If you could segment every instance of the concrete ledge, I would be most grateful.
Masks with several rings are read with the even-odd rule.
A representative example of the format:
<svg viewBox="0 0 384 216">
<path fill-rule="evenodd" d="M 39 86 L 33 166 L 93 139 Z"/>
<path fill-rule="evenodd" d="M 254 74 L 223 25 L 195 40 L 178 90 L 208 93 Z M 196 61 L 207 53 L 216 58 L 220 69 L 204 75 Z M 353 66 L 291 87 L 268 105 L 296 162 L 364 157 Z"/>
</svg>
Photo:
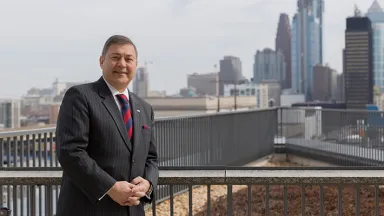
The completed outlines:
<svg viewBox="0 0 384 216">
<path fill-rule="evenodd" d="M 185 184 L 183 185 L 190 184 L 225 184 L 226 182 L 225 183 L 226 170 L 160 170 L 159 177 L 159 184 L 166 184 L 164 185 L 173 184 Z"/>
<path fill-rule="evenodd" d="M 277 169 L 261 169 L 254 167 L 255 168 L 240 169 L 230 168 L 232 169 L 210 170 L 160 170 L 159 185 L 179 184 L 182 185 L 193 184 L 197 185 L 216 184 L 269 184 L 312 184 L 316 185 L 321 184 L 384 184 L 384 171 L 378 169 L 374 170 L 350 169 L 346 170 L 330 169 L 291 169 L 287 170 Z M 0 185 L 60 185 L 62 173 L 61 171 L 0 171 Z"/>
<path fill-rule="evenodd" d="M 0 171 L 0 185 L 60 185 L 61 183 L 62 171 Z"/>
</svg>

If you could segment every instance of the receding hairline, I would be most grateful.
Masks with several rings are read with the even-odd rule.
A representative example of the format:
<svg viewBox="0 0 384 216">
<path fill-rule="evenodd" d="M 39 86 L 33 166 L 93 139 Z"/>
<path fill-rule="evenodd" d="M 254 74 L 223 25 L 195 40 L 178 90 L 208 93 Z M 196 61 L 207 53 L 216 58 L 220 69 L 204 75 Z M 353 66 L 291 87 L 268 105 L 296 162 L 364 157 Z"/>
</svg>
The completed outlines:
<svg viewBox="0 0 384 216">
<path fill-rule="evenodd" d="M 105 56 L 108 51 L 110 47 L 111 46 L 115 44 L 122 45 L 129 44 L 133 46 L 135 50 L 136 58 L 138 57 L 138 53 L 137 49 L 135 45 L 131 39 L 125 36 L 121 35 L 114 35 L 107 39 L 103 47 L 101 55 L 105 57 Z"/>
</svg>

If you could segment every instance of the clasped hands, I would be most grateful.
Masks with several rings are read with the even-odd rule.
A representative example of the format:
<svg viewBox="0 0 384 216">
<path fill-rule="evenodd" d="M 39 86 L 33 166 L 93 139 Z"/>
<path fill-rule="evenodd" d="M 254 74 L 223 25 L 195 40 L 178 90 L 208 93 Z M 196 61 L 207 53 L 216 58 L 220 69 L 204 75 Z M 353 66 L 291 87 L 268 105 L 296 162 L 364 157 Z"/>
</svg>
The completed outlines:
<svg viewBox="0 0 384 216">
<path fill-rule="evenodd" d="M 140 198 L 145 196 L 150 187 L 150 182 L 145 179 L 141 177 L 135 177 L 137 178 L 133 179 L 131 183 L 130 183 L 126 181 L 119 181 L 114 184 L 114 185 L 108 193 L 109 196 L 116 202 L 122 206 L 132 206 L 139 205 L 140 203 Z"/>
</svg>

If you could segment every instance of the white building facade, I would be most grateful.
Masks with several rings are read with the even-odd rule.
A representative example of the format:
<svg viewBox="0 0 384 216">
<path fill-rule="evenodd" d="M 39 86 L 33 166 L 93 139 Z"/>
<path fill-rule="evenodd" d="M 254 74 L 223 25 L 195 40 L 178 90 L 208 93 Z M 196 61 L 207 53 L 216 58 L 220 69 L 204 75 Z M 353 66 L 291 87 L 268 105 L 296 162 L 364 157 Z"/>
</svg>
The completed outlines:
<svg viewBox="0 0 384 216">
<path fill-rule="evenodd" d="M 269 107 L 268 86 L 269 85 L 263 84 L 246 83 L 244 84 L 236 85 L 232 84 L 228 84 L 224 85 L 224 96 L 235 96 L 235 92 L 236 92 L 236 96 L 255 96 L 256 102 L 256 107 L 259 108 L 267 108 Z"/>
</svg>

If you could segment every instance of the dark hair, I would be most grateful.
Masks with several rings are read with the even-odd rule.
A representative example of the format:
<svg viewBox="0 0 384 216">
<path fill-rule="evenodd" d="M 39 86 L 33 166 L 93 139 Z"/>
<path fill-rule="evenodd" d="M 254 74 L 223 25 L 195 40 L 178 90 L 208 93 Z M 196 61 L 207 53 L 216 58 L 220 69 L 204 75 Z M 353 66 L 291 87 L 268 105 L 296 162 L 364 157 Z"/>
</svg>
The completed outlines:
<svg viewBox="0 0 384 216">
<path fill-rule="evenodd" d="M 114 35 L 109 38 L 108 39 L 105 43 L 102 52 L 102 56 L 105 56 L 110 46 L 114 44 L 118 44 L 122 45 L 126 44 L 130 44 L 134 47 L 136 54 L 136 59 L 138 56 L 138 52 L 136 47 L 132 40 L 125 36 L 121 35 Z"/>
</svg>

